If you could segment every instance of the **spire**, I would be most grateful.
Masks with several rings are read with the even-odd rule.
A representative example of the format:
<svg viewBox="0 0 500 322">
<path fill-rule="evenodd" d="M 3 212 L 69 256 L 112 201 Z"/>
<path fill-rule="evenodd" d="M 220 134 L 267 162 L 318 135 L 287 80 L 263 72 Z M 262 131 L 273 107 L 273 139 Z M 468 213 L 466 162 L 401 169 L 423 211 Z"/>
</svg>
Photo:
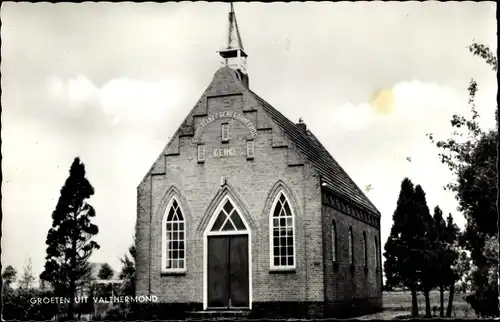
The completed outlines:
<svg viewBox="0 0 500 322">
<path fill-rule="evenodd" d="M 219 52 L 219 55 L 222 57 L 221 62 L 222 66 L 231 68 L 237 71 L 239 76 L 244 83 L 248 86 L 248 77 L 246 73 L 246 61 L 247 55 L 244 51 L 243 44 L 240 34 L 234 9 L 233 2 L 230 5 L 230 11 L 228 17 L 229 22 L 227 40 L 227 47 Z"/>
<path fill-rule="evenodd" d="M 228 40 L 228 44 L 227 49 L 239 49 L 244 50 L 243 45 L 239 31 L 234 9 L 233 3 L 230 3 L 231 7 L 229 15 L 229 25 Z"/>
</svg>

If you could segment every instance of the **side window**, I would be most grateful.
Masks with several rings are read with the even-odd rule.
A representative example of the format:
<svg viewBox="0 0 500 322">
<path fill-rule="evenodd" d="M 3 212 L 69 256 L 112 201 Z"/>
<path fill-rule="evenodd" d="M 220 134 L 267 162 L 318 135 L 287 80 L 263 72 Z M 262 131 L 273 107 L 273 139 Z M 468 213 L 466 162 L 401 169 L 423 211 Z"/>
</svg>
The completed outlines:
<svg viewBox="0 0 500 322">
<path fill-rule="evenodd" d="M 352 265 L 354 265 L 354 259 L 353 242 L 353 234 L 352 227 L 349 227 L 348 239 L 349 255 L 349 263 Z"/>
<path fill-rule="evenodd" d="M 173 271 L 184 271 L 186 266 L 185 265 L 185 222 L 183 213 L 177 200 L 173 198 L 164 215 L 162 226 L 163 235 L 162 242 L 162 271 L 166 272 Z"/>
<path fill-rule="evenodd" d="M 198 144 L 197 156 L 198 162 L 199 163 L 203 163 L 205 159 L 205 152 L 204 145 L 202 144 Z"/>
<path fill-rule="evenodd" d="M 366 232 L 363 232 L 363 247 L 364 265 L 366 267 L 368 267 L 368 261 L 367 244 L 367 237 Z"/>
<path fill-rule="evenodd" d="M 252 140 L 248 140 L 247 143 L 247 148 L 246 146 L 247 154 L 247 159 L 253 159 L 254 157 L 254 141 Z"/>
<path fill-rule="evenodd" d="M 275 200 L 270 215 L 270 253 L 271 269 L 294 269 L 296 260 L 295 257 L 295 244 L 294 215 L 291 209 L 288 199 L 282 191 L 281 191 Z"/>
<path fill-rule="evenodd" d="M 337 234 L 335 221 L 332 221 L 331 233 L 332 235 L 332 261 L 335 262 L 337 261 Z"/>
<path fill-rule="evenodd" d="M 221 128 L 221 137 L 223 142 L 225 142 L 229 141 L 229 124 L 227 123 L 222 123 Z"/>
</svg>

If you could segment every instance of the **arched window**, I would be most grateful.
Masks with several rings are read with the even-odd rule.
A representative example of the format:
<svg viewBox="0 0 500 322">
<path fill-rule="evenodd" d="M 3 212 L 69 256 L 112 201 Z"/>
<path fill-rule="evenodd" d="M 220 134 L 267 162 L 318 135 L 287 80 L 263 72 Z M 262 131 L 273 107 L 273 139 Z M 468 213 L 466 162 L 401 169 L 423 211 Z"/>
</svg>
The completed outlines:
<svg viewBox="0 0 500 322">
<path fill-rule="evenodd" d="M 281 191 L 274 201 L 270 216 L 270 251 L 271 269 L 291 269 L 295 268 L 295 244 L 294 215 L 291 209 L 289 201 L 285 194 Z"/>
<path fill-rule="evenodd" d="M 162 224 L 162 271 L 184 271 L 186 266 L 185 263 L 185 221 L 183 212 L 175 196 L 170 202 L 166 209 L 163 219 Z"/>
<path fill-rule="evenodd" d="M 367 245 L 367 237 L 366 232 L 363 232 L 363 247 L 364 265 L 366 267 L 368 267 L 368 262 Z"/>
<path fill-rule="evenodd" d="M 353 243 L 353 233 L 351 225 L 349 228 L 348 239 L 349 257 L 349 262 L 352 266 L 354 264 L 354 260 Z"/>
<path fill-rule="evenodd" d="M 334 220 L 332 220 L 332 225 L 331 229 L 332 239 L 331 238 L 332 244 L 332 261 L 335 262 L 337 261 L 337 236 L 336 225 Z"/>
<path fill-rule="evenodd" d="M 379 248 L 378 240 L 376 236 L 375 237 L 375 248 L 376 264 L 376 268 L 379 268 L 380 266 Z"/>
<path fill-rule="evenodd" d="M 229 198 L 226 198 L 224 204 L 219 213 L 211 229 L 211 232 L 240 231 L 244 231 L 247 229 L 238 212 L 231 202 Z"/>
</svg>

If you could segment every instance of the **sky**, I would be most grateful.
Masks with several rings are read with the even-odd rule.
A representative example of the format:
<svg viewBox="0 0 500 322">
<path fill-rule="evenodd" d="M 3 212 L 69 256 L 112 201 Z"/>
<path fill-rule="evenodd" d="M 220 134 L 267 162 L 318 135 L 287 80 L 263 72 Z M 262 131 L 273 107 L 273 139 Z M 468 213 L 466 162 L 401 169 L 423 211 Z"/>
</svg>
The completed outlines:
<svg viewBox="0 0 500 322">
<path fill-rule="evenodd" d="M 102 247 L 90 257 L 93 262 L 107 262 L 116 270 L 120 269 L 120 259 L 132 243 L 136 217 L 136 188 L 172 135 L 202 94 L 221 64 L 216 51 L 225 47 L 229 3 L 184 2 L 178 3 L 21 3 L 3 2 L 1 7 L 2 167 L 2 266 L 13 265 L 19 272 L 30 257 L 36 277 L 43 270 L 47 232 L 51 226 L 51 216 L 74 157 L 79 156 L 86 166 L 87 177 L 96 190 L 89 201 L 96 209 L 95 223 L 100 231 L 95 239 Z M 497 52 L 495 2 L 376 2 L 303 3 L 235 3 L 236 16 L 248 60 L 249 87 L 295 123 L 300 117 L 360 187 L 371 186 L 365 193 L 382 213 L 381 232 L 384 245 L 389 233 L 402 179 L 407 176 L 426 191 L 429 208 L 439 205 L 445 214 L 452 213 L 460 228 L 465 223 L 453 195 L 442 188 L 453 177 L 440 162 L 436 150 L 425 135 L 432 132 L 439 138 L 447 138 L 451 130 L 449 121 L 453 113 L 469 114 L 467 87 L 472 77 L 479 83 L 477 102 L 483 128 L 493 127 L 497 88 L 496 76 L 485 62 L 468 51 L 467 46 L 475 42 L 483 43 Z"/>
</svg>

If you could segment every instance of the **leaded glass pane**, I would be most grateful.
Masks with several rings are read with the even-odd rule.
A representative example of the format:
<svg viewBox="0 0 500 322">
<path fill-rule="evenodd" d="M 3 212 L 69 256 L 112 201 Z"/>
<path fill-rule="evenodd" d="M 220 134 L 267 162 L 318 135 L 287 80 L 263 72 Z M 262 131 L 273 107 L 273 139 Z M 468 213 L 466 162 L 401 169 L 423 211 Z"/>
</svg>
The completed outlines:
<svg viewBox="0 0 500 322">
<path fill-rule="evenodd" d="M 167 218 L 167 221 L 171 221 L 173 218 L 175 211 L 173 208 L 174 207 L 171 207 Z"/>
<path fill-rule="evenodd" d="M 236 229 L 230 220 L 227 220 L 225 224 L 222 228 L 221 231 L 232 231 L 236 230 Z"/>
<path fill-rule="evenodd" d="M 233 208 L 233 207 L 229 201 L 229 199 L 225 204 L 223 208 L 228 214 L 231 213 L 231 212 Z"/>
<path fill-rule="evenodd" d="M 281 208 L 281 204 L 278 202 L 276 205 L 273 215 L 273 217 L 278 217 L 280 214 Z"/>
<path fill-rule="evenodd" d="M 286 215 L 290 215 L 292 214 L 290 208 L 288 204 L 288 202 L 284 203 L 284 210 L 286 213 Z"/>
<path fill-rule="evenodd" d="M 180 208 L 178 208 L 177 211 L 177 216 L 179 221 L 183 221 L 184 220 L 183 215 Z"/>
<path fill-rule="evenodd" d="M 235 211 L 234 210 L 231 216 L 231 219 L 236 227 L 237 230 L 245 230 L 245 226 L 241 218 L 237 212 Z"/>
<path fill-rule="evenodd" d="M 226 214 L 222 211 L 221 211 L 214 224 L 211 231 L 219 231 L 223 224 L 226 219 Z"/>
<path fill-rule="evenodd" d="M 281 194 L 279 200 L 281 203 L 284 203 L 286 200 L 283 194 Z"/>
</svg>

